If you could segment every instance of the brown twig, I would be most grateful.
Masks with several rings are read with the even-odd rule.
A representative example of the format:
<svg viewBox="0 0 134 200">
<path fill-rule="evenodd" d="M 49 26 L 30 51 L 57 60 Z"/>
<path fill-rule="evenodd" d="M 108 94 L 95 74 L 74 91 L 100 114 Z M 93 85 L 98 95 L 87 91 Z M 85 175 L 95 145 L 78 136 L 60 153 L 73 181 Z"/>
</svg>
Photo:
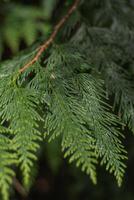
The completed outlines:
<svg viewBox="0 0 134 200">
<path fill-rule="evenodd" d="M 50 36 L 45 43 L 43 43 L 40 47 L 39 46 L 37 50 L 38 50 L 34 58 L 31 60 L 19 70 L 19 73 L 22 73 L 28 68 L 36 62 L 44 51 L 51 45 L 60 29 L 65 23 L 71 15 L 77 8 L 78 4 L 79 4 L 80 0 L 74 0 L 74 2 L 68 11 L 66 15 L 62 18 L 61 19 L 56 25 L 54 28 L 54 30 Z"/>
<path fill-rule="evenodd" d="M 25 199 L 27 196 L 28 195 L 25 189 L 18 180 L 14 177 L 13 182 L 13 184 L 17 192 Z"/>
</svg>

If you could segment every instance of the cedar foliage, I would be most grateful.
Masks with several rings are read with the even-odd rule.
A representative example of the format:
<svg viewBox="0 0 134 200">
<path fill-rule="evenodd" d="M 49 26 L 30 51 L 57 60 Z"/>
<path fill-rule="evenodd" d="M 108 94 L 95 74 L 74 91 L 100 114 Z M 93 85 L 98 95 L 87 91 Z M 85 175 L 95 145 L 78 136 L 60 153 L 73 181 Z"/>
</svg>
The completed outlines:
<svg viewBox="0 0 134 200">
<path fill-rule="evenodd" d="M 97 181 L 96 174 L 96 166 L 99 164 L 104 165 L 107 170 L 114 175 L 119 186 L 121 186 L 126 166 L 125 163 L 127 156 L 123 143 L 124 133 L 123 128 L 126 126 L 134 133 L 134 92 L 133 83 L 134 67 L 133 44 L 134 40 L 133 25 L 133 12 L 134 5 L 133 1 L 110 0 L 97 1 L 99 0 L 83 1 L 79 3 L 77 10 L 75 10 L 58 33 L 54 43 L 45 50 L 37 61 L 21 73 L 19 70 L 35 57 L 38 49 L 36 47 L 40 46 L 42 39 L 40 40 L 11 60 L 1 62 L 0 67 L 0 191 L 4 200 L 9 200 L 9 191 L 15 176 L 15 168 L 20 169 L 22 173 L 23 183 L 28 190 L 32 175 L 31 168 L 37 159 L 38 151 L 43 144 L 45 139 L 49 142 L 61 135 L 61 148 L 64 153 L 64 157 L 69 157 L 69 162 L 73 162 L 89 175 L 95 185 Z M 43 12 L 34 12 L 32 6 L 28 8 L 20 9 L 21 5 L 1 2 L 2 6 L 7 9 L 16 9 L 12 17 L 10 12 L 7 12 L 2 30 L 1 45 L 4 41 L 6 35 L 6 41 L 13 51 L 17 51 L 20 40 L 22 34 L 28 45 L 37 39 L 37 35 L 40 23 L 34 21 L 36 17 L 43 17 Z M 44 0 L 42 5 L 46 6 L 48 19 L 53 16 L 52 12 L 57 8 L 58 1 L 52 1 Z M 19 32 L 12 24 L 19 17 L 23 17 L 23 27 L 25 30 L 25 35 Z M 74 2 L 69 0 L 63 7 L 62 16 Z M 26 15 L 22 16 L 24 11 L 28 14 L 28 22 Z M 30 26 L 26 23 L 33 24 Z M 7 19 L 11 19 L 10 23 Z"/>
</svg>

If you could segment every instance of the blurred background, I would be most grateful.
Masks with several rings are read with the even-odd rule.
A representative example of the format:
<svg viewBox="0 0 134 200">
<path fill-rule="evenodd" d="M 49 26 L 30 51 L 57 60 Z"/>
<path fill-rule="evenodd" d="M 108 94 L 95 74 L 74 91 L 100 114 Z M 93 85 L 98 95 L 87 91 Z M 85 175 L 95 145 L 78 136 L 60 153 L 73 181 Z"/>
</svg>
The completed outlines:
<svg viewBox="0 0 134 200">
<path fill-rule="evenodd" d="M 83 173 L 72 164 L 68 164 L 67 160 L 63 159 L 63 156 L 61 152 L 60 141 L 60 137 L 57 141 L 53 141 L 49 145 L 46 141 L 39 153 L 39 160 L 37 164 L 33 169 L 33 176 L 31 180 L 32 185 L 28 197 L 24 198 L 16 191 L 12 191 L 12 200 L 51 200 L 55 199 L 62 200 L 118 200 L 134 200 L 134 138 L 128 129 L 124 130 L 126 138 L 125 141 L 125 145 L 128 152 L 128 157 L 126 173 L 122 187 L 118 188 L 114 178 L 107 173 L 104 168 L 98 167 L 98 181 L 97 185 L 93 185 L 89 177 Z M 48 37 L 52 30 L 52 28 L 56 22 L 66 11 L 68 7 L 72 4 L 73 0 L 0 0 L 0 62 L 9 59 L 18 54 L 18 52 L 30 46 L 34 43 L 44 40 Z M 134 16 L 134 0 L 128 0 L 126 5 L 125 0 L 81 0 L 81 6 L 78 12 L 74 13 L 69 22 L 63 27 L 62 34 L 62 40 L 67 41 L 70 36 L 79 26 L 81 17 L 88 21 L 90 26 L 101 27 L 105 27 L 111 29 L 115 29 L 119 28 L 123 32 L 124 27 L 133 30 Z M 117 16 L 122 10 L 126 14 Z M 18 176 L 19 178 L 19 171 Z"/>
</svg>

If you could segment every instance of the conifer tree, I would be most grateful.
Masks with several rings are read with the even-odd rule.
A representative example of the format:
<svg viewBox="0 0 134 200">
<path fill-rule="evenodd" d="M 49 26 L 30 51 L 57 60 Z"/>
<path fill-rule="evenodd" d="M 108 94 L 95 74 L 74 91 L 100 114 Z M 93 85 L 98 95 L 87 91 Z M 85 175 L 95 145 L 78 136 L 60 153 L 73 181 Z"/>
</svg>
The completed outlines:
<svg viewBox="0 0 134 200">
<path fill-rule="evenodd" d="M 25 6 L 22 4 L 0 1 L 1 6 L 2 24 L 0 43 L 2 56 L 3 55 L 5 42 L 13 53 L 17 52 L 22 41 L 29 46 L 27 49 L 19 53 L 11 59 L 3 61 L 1 58 L 0 69 L 0 192 L 3 200 L 9 200 L 10 191 L 16 176 L 16 169 L 21 171 L 22 177 L 22 183 L 27 190 L 29 189 L 32 177 L 32 167 L 37 162 L 39 149 L 47 142 L 58 139 L 56 138 L 61 136 L 61 149 L 65 158 L 70 162 L 74 162 L 83 171 L 89 176 L 95 185 L 97 182 L 97 176 L 96 165 L 103 165 L 116 178 L 118 186 L 121 186 L 126 167 L 127 153 L 124 146 L 124 128 L 128 127 L 133 134 L 134 132 L 134 57 L 133 53 L 134 47 L 134 26 L 133 15 L 134 3 L 130 0 L 92 0 L 88 1 L 84 0 L 70 0 L 61 2 L 60 0 L 43 0 L 41 8 L 34 7 L 34 5 Z"/>
</svg>

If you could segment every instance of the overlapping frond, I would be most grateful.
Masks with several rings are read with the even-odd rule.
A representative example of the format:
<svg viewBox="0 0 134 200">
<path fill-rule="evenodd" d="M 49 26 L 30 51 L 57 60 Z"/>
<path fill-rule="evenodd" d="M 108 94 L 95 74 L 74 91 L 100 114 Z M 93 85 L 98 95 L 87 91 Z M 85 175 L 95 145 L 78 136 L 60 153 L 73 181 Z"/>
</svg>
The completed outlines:
<svg viewBox="0 0 134 200">
<path fill-rule="evenodd" d="M 17 52 L 19 49 L 22 39 L 27 45 L 31 45 L 34 41 L 35 42 L 40 32 L 42 35 L 46 35 L 48 30 L 50 29 L 50 26 L 47 22 L 45 27 L 44 25 L 45 17 L 45 15 L 42 15 L 44 10 L 40 7 L 31 6 L 27 6 L 20 4 L 16 4 L 8 2 L 8 6 L 7 4 L 2 5 L 1 8 L 1 14 L 3 18 L 3 20 L 1 23 L 1 39 L 0 44 L 1 46 L 0 55 L 4 49 L 4 43 L 6 43 L 13 53 Z"/>
<path fill-rule="evenodd" d="M 7 200 L 9 197 L 9 190 L 10 186 L 12 183 L 12 179 L 15 175 L 15 174 L 12 168 L 12 165 L 16 164 L 17 160 L 17 158 L 15 154 L 12 150 L 11 141 L 10 136 L 11 138 L 11 134 L 10 130 L 0 125 L 0 190 L 4 200 Z"/>
<path fill-rule="evenodd" d="M 10 61 L 0 64 L 0 190 L 4 200 L 9 200 L 9 192 L 16 168 L 20 168 L 22 172 L 24 185 L 28 188 L 32 172 L 31 168 L 37 158 L 37 154 L 40 144 L 44 137 L 50 141 L 56 139 L 59 135 L 61 138 L 61 147 L 65 157 L 69 158 L 69 162 L 75 162 L 82 170 L 88 174 L 94 183 L 97 183 L 96 172 L 96 167 L 98 163 L 105 166 L 106 170 L 114 174 L 119 186 L 121 185 L 125 169 L 126 152 L 122 143 L 123 134 L 121 132 L 121 126 L 127 125 L 134 133 L 134 97 L 133 78 L 130 74 L 133 70 L 134 57 L 132 53 L 134 49 L 133 45 L 134 39 L 131 6 L 127 5 L 126 2 L 111 0 L 108 2 L 104 0 L 100 2 L 96 1 L 80 1 L 81 8 L 75 13 L 73 13 L 65 26 L 61 28 L 61 35 L 57 33 L 55 29 L 46 46 L 52 43 L 55 37 L 53 34 L 57 34 L 57 38 L 62 40 L 48 48 L 46 52 L 42 52 L 42 45 L 38 48 L 34 46 L 27 51 L 22 53 Z M 18 50 L 20 37 L 28 44 L 32 43 L 36 38 L 38 31 L 42 33 L 42 19 L 39 24 L 35 21 L 42 16 L 40 11 L 31 9 L 23 8 L 19 14 L 17 5 L 12 13 L 8 13 L 4 23 L 8 23 L 19 15 L 16 26 L 21 27 L 19 31 L 14 28 L 11 23 L 2 33 L 4 40 L 8 41 L 8 44 L 13 51 Z M 51 1 L 51 3 L 46 1 L 41 5 L 45 4 L 48 9 L 46 16 L 48 20 L 53 14 L 53 9 L 58 1 Z M 113 113 L 117 111 L 123 122 Z M 89 16 L 89 10 L 92 10 L 93 17 Z M 67 15 L 59 22 L 61 23 L 69 16 Z M 122 27 L 126 26 L 126 31 L 122 32 Z M 19 24 L 18 19 L 23 19 Z M 116 9 L 120 6 L 120 12 Z M 26 11 L 25 16 L 21 12 Z M 24 31 L 25 26 L 28 31 Z M 50 9 L 50 4 L 53 5 Z M 8 10 L 12 9 L 9 6 Z M 29 16 L 28 20 L 25 19 Z M 91 27 L 92 25 L 97 27 Z M 117 26 L 119 27 L 117 32 Z"/>
<path fill-rule="evenodd" d="M 34 90 L 26 88 L 23 88 L 18 85 L 11 79 L 6 77 L 5 80 L 1 79 L 1 80 L 3 84 L 1 88 L 0 86 L 0 96 L 1 100 L 0 105 L 0 115 L 1 123 L 7 123 L 8 127 L 12 132 L 13 134 L 10 146 L 12 151 L 14 151 L 23 174 L 24 179 L 24 183 L 27 187 L 30 177 L 31 167 L 32 167 L 33 161 L 37 159 L 36 154 L 36 152 L 39 147 L 38 143 L 41 138 L 40 134 L 38 130 L 38 121 L 42 120 L 39 114 L 37 113 L 36 108 L 39 102 L 37 93 Z M 4 141 L 8 142 L 8 138 Z"/>
<path fill-rule="evenodd" d="M 65 157 L 70 156 L 70 162 L 77 160 L 76 161 L 77 166 L 81 165 L 83 170 L 87 172 L 90 176 L 94 183 L 96 183 L 96 176 L 95 165 L 97 162 L 94 150 L 94 138 L 92 137 L 91 130 L 89 130 L 85 127 L 84 122 L 85 124 L 83 117 L 84 108 L 80 106 L 76 100 L 72 97 L 67 96 L 68 94 L 65 87 L 63 86 L 64 82 L 59 82 L 60 85 L 53 89 L 52 93 L 51 108 L 46 118 L 45 122 L 45 126 L 47 130 L 47 134 L 50 134 L 50 140 L 53 139 L 61 134 L 62 134 L 62 149 L 65 150 Z M 79 106 L 78 110 L 75 106 Z"/>
<path fill-rule="evenodd" d="M 106 169 L 114 173 L 119 185 L 121 185 L 122 178 L 124 173 L 124 170 L 125 166 L 122 161 L 127 157 L 124 155 L 125 151 L 123 146 L 119 138 L 120 138 L 121 134 L 117 129 L 118 124 L 119 122 L 117 118 L 113 114 L 109 112 L 109 108 L 107 104 L 103 101 L 105 98 L 105 94 L 102 88 L 102 84 L 97 78 L 97 80 L 87 74 L 82 74 L 84 75 L 79 75 L 78 78 L 79 86 L 82 91 L 83 95 L 83 102 L 86 108 L 89 122 L 92 127 L 96 141 L 96 151 L 98 156 L 102 158 L 101 163 L 102 164 L 106 164 Z"/>
<path fill-rule="evenodd" d="M 101 73 L 102 78 L 105 80 L 105 87 L 107 88 L 107 92 L 110 97 L 113 96 L 114 98 L 113 106 L 118 111 L 119 115 L 122 119 L 129 127 L 133 133 L 134 121 L 133 123 L 134 117 L 134 99 L 133 78 L 130 72 L 132 72 L 133 60 L 134 60 L 132 52 L 133 52 L 133 46 L 130 45 L 134 42 L 133 32 L 126 32 L 124 33 L 112 31 L 104 28 L 89 28 L 85 25 L 82 25 L 79 31 L 76 35 L 76 37 L 72 38 L 72 42 L 76 43 L 76 41 L 86 49 L 86 53 L 88 57 L 90 64 L 91 62 L 90 68 L 92 67 L 93 71 L 96 70 Z"/>
<path fill-rule="evenodd" d="M 50 79 L 51 89 L 49 95 L 49 102 L 50 112 L 47 116 L 45 120 L 46 121 L 45 126 L 47 130 L 47 134 L 50 135 L 50 140 L 53 139 L 59 135 L 62 134 L 63 139 L 62 143 L 63 149 L 67 149 L 66 155 L 70 155 L 72 160 L 78 159 L 81 154 L 76 148 L 78 146 L 82 151 L 81 140 L 84 145 L 87 151 L 83 151 L 82 155 L 83 155 L 88 153 L 89 157 L 90 154 L 96 156 L 93 158 L 97 161 L 98 157 L 102 158 L 101 164 L 105 163 L 109 171 L 114 173 L 120 186 L 124 171 L 125 166 L 122 161 L 126 158 L 125 153 L 124 147 L 121 143 L 120 138 L 121 134 L 117 128 L 120 124 L 118 118 L 113 115 L 110 111 L 110 107 L 106 103 L 105 93 L 103 90 L 103 85 L 99 79 L 96 79 L 86 73 L 85 74 L 81 73 L 81 63 L 83 60 L 83 66 L 88 64 L 83 58 L 84 57 L 79 56 L 79 62 L 78 73 L 74 74 L 76 64 L 78 67 L 78 60 L 73 60 L 73 68 L 65 68 L 69 65 L 72 58 L 71 57 L 75 57 L 75 53 L 71 56 L 66 60 L 64 56 L 61 56 L 65 59 L 58 59 L 58 66 L 56 62 L 53 62 L 53 67 L 49 72 L 54 74 L 51 80 Z M 88 160 L 86 155 L 85 158 L 81 157 L 83 162 Z M 59 66 L 61 70 L 60 77 L 59 75 Z M 80 54 L 76 53 L 76 58 Z M 69 70 L 67 77 L 67 76 L 66 70 Z M 88 164 L 90 170 L 90 164 Z M 77 139 L 75 142 L 75 137 Z M 89 151 L 90 147 L 92 149 Z M 64 54 L 64 50 L 62 53 Z"/>
<path fill-rule="evenodd" d="M 131 76 L 124 70 L 121 67 L 114 63 L 113 63 L 107 67 L 107 70 L 105 70 L 105 77 L 107 89 L 107 91 L 110 95 L 113 94 L 114 94 L 114 107 L 115 109 L 118 105 L 118 114 L 123 120 L 124 124 L 127 124 L 130 129 L 134 132 L 134 92 L 133 81 L 131 80 Z"/>
</svg>

